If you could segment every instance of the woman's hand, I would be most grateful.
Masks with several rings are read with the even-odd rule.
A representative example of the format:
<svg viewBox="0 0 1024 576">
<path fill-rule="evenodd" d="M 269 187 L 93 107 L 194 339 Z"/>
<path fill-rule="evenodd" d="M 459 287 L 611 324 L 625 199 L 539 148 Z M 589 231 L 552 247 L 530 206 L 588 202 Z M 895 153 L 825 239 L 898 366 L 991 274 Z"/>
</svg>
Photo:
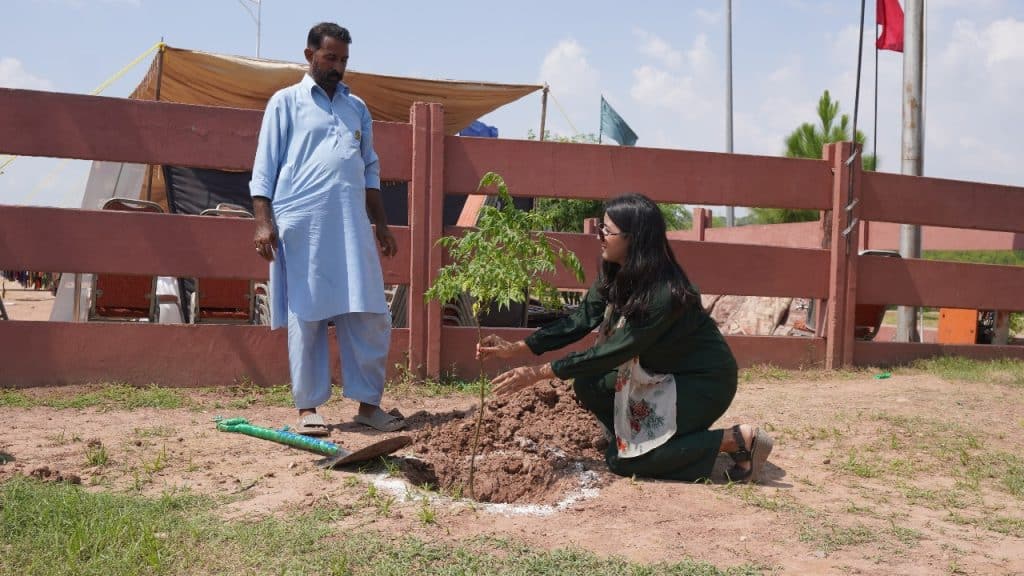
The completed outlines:
<svg viewBox="0 0 1024 576">
<path fill-rule="evenodd" d="M 491 358 L 504 359 L 512 358 L 518 355 L 527 348 L 524 341 L 510 342 L 496 335 L 492 334 L 484 337 L 477 345 L 476 354 L 477 359 L 486 360 Z"/>
<path fill-rule="evenodd" d="M 520 367 L 504 372 L 491 380 L 492 389 L 495 395 L 501 396 L 511 394 L 517 392 L 530 386 L 540 380 L 554 377 L 550 364 L 546 364 L 539 366 L 526 366 Z"/>
</svg>

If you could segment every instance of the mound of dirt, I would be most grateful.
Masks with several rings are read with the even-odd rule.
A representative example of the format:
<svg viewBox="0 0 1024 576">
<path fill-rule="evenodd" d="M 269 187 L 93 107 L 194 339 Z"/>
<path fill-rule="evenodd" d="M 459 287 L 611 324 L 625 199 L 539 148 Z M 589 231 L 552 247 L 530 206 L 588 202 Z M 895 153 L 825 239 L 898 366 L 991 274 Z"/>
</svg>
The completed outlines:
<svg viewBox="0 0 1024 576">
<path fill-rule="evenodd" d="M 579 487 L 588 470 L 604 470 L 603 451 L 609 445 L 597 420 L 577 403 L 568 383 L 554 380 L 539 383 L 511 397 L 492 399 L 486 403 L 474 474 L 475 500 L 508 503 L 554 504 Z M 415 435 L 412 449 L 418 457 L 405 459 L 402 470 L 412 484 L 428 483 L 439 489 L 469 494 L 469 467 L 476 424 L 476 410 L 429 416 Z"/>
</svg>

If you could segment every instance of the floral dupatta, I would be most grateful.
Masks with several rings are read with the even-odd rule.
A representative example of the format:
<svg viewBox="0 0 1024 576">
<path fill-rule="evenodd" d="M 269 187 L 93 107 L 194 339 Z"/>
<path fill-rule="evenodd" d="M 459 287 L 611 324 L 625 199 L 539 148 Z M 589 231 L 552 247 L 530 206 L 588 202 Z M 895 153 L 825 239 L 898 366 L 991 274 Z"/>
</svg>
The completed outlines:
<svg viewBox="0 0 1024 576">
<path fill-rule="evenodd" d="M 677 430 L 676 382 L 673 374 L 650 373 L 641 366 L 637 355 L 619 366 L 615 387 L 613 418 L 616 444 L 620 458 L 637 457 L 658 447 L 674 436 Z M 598 345 L 606 340 L 614 330 L 621 328 L 626 320 L 623 316 L 612 328 L 610 324 L 612 310 L 610 304 L 606 309 L 604 319 L 597 340 Z"/>
</svg>

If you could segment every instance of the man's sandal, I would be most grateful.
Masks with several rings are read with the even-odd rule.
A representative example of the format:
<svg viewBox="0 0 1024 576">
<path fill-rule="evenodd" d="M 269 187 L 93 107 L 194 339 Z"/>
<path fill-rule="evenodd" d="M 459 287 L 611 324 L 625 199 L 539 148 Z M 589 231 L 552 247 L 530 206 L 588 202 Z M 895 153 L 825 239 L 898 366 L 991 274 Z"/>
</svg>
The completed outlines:
<svg viewBox="0 0 1024 576">
<path fill-rule="evenodd" d="M 747 447 L 739 425 L 734 425 L 731 430 L 738 448 L 737 452 L 729 453 L 735 464 L 726 472 L 728 479 L 733 482 L 754 483 L 759 481 L 765 464 L 773 448 L 773 439 L 767 433 L 755 428 L 749 448 Z M 750 468 L 743 468 L 738 465 L 747 462 L 751 463 Z"/>
<path fill-rule="evenodd" d="M 400 412 L 393 410 L 390 412 L 385 412 L 379 409 L 370 417 L 357 414 L 354 418 L 355 422 L 375 429 L 382 432 L 393 432 L 401 429 L 406 426 L 406 422 Z"/>
<path fill-rule="evenodd" d="M 329 436 L 330 432 L 322 417 L 316 413 L 311 413 L 302 416 L 299 420 L 296 427 L 295 432 L 302 435 L 317 437 Z"/>
</svg>

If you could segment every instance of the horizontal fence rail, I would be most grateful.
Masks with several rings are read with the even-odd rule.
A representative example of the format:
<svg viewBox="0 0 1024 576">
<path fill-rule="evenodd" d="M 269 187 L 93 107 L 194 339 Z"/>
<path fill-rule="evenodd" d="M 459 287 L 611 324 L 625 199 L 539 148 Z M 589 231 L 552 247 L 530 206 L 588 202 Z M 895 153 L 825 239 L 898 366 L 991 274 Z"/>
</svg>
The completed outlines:
<svg viewBox="0 0 1024 576">
<path fill-rule="evenodd" d="M 677 259 L 703 293 L 714 294 L 824 298 L 828 296 L 828 271 L 829 251 L 820 249 L 792 248 L 680 240 L 669 241 Z M 586 277 L 584 282 L 578 282 L 570 271 L 560 265 L 555 273 L 547 275 L 546 279 L 557 287 L 569 289 L 588 288 L 599 274 L 600 243 L 596 236 L 591 234 L 547 233 L 548 237 L 574 252 L 583 264 Z M 445 235 L 458 235 L 466 232 L 466 228 L 446 227 Z M 448 264 L 450 260 L 445 258 L 443 263 Z"/>
<path fill-rule="evenodd" d="M 859 276 L 857 299 L 859 303 L 873 304 L 968 308 L 1013 311 L 1024 310 L 1024 267 L 902 259 L 874 256 L 862 256 L 858 258 Z"/>
<path fill-rule="evenodd" d="M 282 385 L 290 382 L 286 330 L 271 330 L 261 326 L 203 325 L 147 325 L 131 323 L 60 323 L 8 321 L 0 323 L 0 358 L 3 362 L 0 372 L 0 388 L 26 388 L 35 386 L 122 382 L 145 386 L 151 384 L 173 387 L 215 387 L 237 385 L 249 381 L 259 385 Z M 409 336 L 408 329 L 393 329 L 387 367 L 391 376 L 398 375 L 396 365 L 404 364 Z M 337 341 L 332 330 L 331 342 L 333 374 L 338 375 Z"/>
<path fill-rule="evenodd" d="M 124 212 L 12 206 L 0 206 L 0 269 L 90 273 L 109 273 L 190 277 L 254 279 L 267 279 L 269 266 L 253 249 L 254 221 L 246 219 L 160 214 L 137 214 Z M 387 284 L 405 284 L 409 282 L 409 231 L 407 227 L 392 227 L 400 248 L 397 256 L 382 259 Z M 42 242 L 40 231 L 50 231 Z"/>
<path fill-rule="evenodd" d="M 873 172 L 864 172 L 861 187 L 862 200 L 861 215 L 863 220 L 1012 232 L 1024 232 L 1024 187 L 1019 187 Z"/>
<path fill-rule="evenodd" d="M 629 192 L 643 193 L 658 202 L 768 206 L 784 208 L 826 209 L 830 207 L 829 190 L 832 180 L 830 169 L 824 161 L 702 152 L 548 142 L 531 142 L 449 136 L 445 138 L 445 188 L 448 193 L 467 194 L 475 192 L 481 178 L 488 170 L 501 173 L 514 196 L 603 199 Z"/>
<path fill-rule="evenodd" d="M 235 170 L 251 170 L 263 112 L 239 109 L 0 88 L 0 153 L 7 154 Z M 408 181 L 411 177 L 411 166 L 408 160 L 411 154 L 410 125 L 401 123 L 374 122 L 374 136 L 382 167 L 382 179 Z"/>
<path fill-rule="evenodd" d="M 1005 358 L 1024 360 L 1024 346 L 1016 345 L 966 345 L 864 341 L 857 341 L 855 345 L 855 356 L 859 366 L 889 366 L 905 364 L 921 359 L 953 356 L 970 358 L 978 360 L 994 360 Z"/>
<path fill-rule="evenodd" d="M 726 339 L 737 358 L 741 368 L 764 364 L 769 364 L 783 368 L 794 369 L 820 367 L 824 361 L 825 343 L 824 338 L 806 338 L 729 335 Z M 442 330 L 445 345 L 443 349 L 442 362 L 445 372 L 464 379 L 475 379 L 478 375 L 478 363 L 475 359 L 477 332 L 475 327 L 463 327 L 445 326 Z M 591 334 L 571 346 L 536 357 L 530 361 L 536 363 L 552 361 L 572 351 L 580 351 L 593 344 L 595 335 Z M 483 327 L 483 335 L 494 334 L 513 341 L 527 337 L 533 330 L 518 328 L 493 328 Z M 491 374 L 515 366 L 501 361 L 488 361 L 484 368 Z"/>
</svg>

